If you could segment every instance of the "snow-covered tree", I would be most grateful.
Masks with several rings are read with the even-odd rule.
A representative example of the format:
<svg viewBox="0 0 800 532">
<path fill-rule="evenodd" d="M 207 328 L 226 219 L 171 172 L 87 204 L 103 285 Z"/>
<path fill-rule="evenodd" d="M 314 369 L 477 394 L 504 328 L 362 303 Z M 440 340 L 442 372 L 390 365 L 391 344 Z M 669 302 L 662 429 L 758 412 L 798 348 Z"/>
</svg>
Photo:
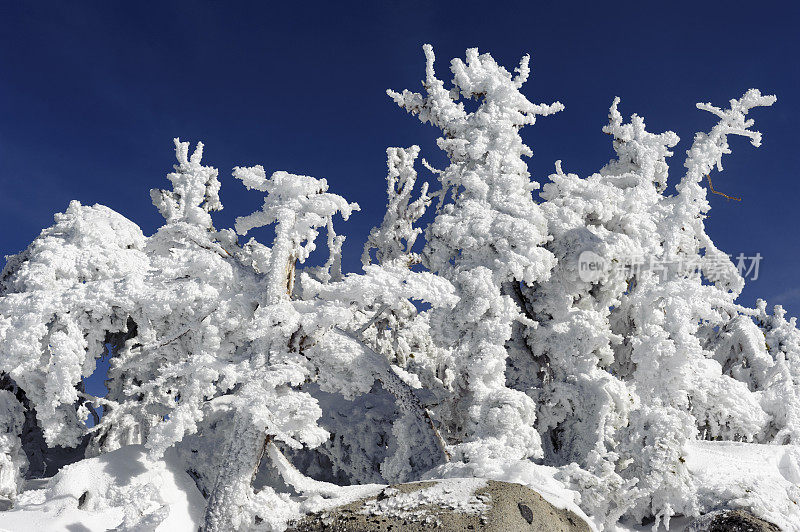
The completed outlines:
<svg viewBox="0 0 800 532">
<path fill-rule="evenodd" d="M 612 136 L 617 157 L 596 173 L 585 179 L 563 172 L 559 161 L 556 172 L 540 194 L 553 240 L 546 246 L 558 259 L 550 279 L 532 287 L 524 287 L 520 294 L 539 326 L 526 331 L 528 350 L 536 362 L 537 372 L 525 372 L 526 360 L 514 359 L 519 374 L 528 376 L 520 380 L 537 399 L 539 412 L 538 428 L 544 437 L 547 461 L 555 465 L 578 464 L 587 472 L 572 469 L 567 476 L 580 488 L 586 501 L 596 501 L 593 514 L 606 514 L 612 523 L 627 511 L 636 494 L 629 490 L 635 482 L 621 478 L 618 452 L 619 431 L 628 424 L 630 413 L 639 406 L 638 396 L 622 378 L 625 364 L 615 354 L 624 352 L 624 336 L 611 328 L 612 309 L 618 306 L 623 295 L 637 280 L 638 271 L 631 267 L 631 259 L 658 256 L 661 240 L 657 228 L 663 191 L 666 185 L 670 148 L 679 141 L 674 133 L 653 134 L 647 131 L 643 119 L 635 114 L 627 124 L 618 109 L 618 97 L 609 111 L 609 123 L 602 131 Z"/>
<path fill-rule="evenodd" d="M 633 461 L 625 475 L 639 479 L 637 486 L 643 494 L 632 513 L 639 518 L 652 514 L 667 523 L 672 514 L 692 515 L 696 512 L 695 485 L 682 460 L 687 442 L 696 438 L 701 427 L 711 437 L 752 441 L 769 419 L 745 384 L 722 373 L 722 367 L 704 347 L 703 335 L 710 328 L 722 326 L 739 311 L 733 302 L 743 286 L 742 278 L 727 256 L 715 247 L 706 233 L 703 220 L 709 208 L 706 189 L 699 185 L 715 165 L 721 170 L 721 156 L 728 152 L 727 135 L 734 134 L 748 136 L 756 147 L 760 142 L 760 134 L 749 129 L 754 122 L 745 118 L 752 107 L 771 105 L 775 98 L 762 96 L 752 89 L 725 111 L 707 104 L 698 104 L 698 108 L 712 112 L 721 119 L 710 132 L 697 134 L 685 160 L 687 172 L 676 187 L 677 194 L 663 199 L 664 213 L 659 219 L 658 232 L 663 242 L 655 259 L 667 265 L 667 272 L 648 268 L 640 273 L 615 310 L 615 319 L 628 347 L 633 368 L 629 376 L 642 405 L 632 414 L 621 449 L 623 455 Z"/>
<path fill-rule="evenodd" d="M 539 184 L 532 182 L 522 157 L 533 154 L 520 137 L 519 128 L 534 123 L 538 115 L 549 115 L 563 108 L 562 104 L 533 105 L 519 90 L 530 74 L 527 56 L 522 59 L 514 77 L 487 54 L 479 55 L 477 49 L 467 50 L 466 61 L 452 60 L 453 88 L 448 90 L 435 74 L 433 49 L 429 44 L 424 47 L 427 62 L 423 93 L 388 91 L 397 104 L 443 131 L 437 143 L 450 159 L 449 167 L 437 173 L 441 186 L 435 220 L 426 228 L 422 263 L 431 271 L 452 282 L 460 301 L 452 309 L 432 311 L 431 322 L 437 342 L 451 351 L 444 369 L 451 396 L 437 409 L 456 460 L 472 462 L 488 457 L 509 460 L 541 456 L 540 436 L 534 428 L 535 404 L 529 396 L 506 385 L 506 342 L 511 338 L 513 322 L 526 319 L 516 302 L 502 291 L 505 283 L 531 283 L 546 278 L 554 262 L 552 255 L 541 246 L 547 239 L 546 220 L 531 196 Z M 477 100 L 477 110 L 468 111 L 463 101 Z"/>
<path fill-rule="evenodd" d="M 132 305 L 128 288 L 140 282 L 149 267 L 144 250 L 145 238 L 137 226 L 120 215 L 103 206 L 86 207 L 73 200 L 65 213 L 56 215 L 55 225 L 43 231 L 25 251 L 9 259 L 0 277 L 0 344 L 2 370 L 24 391 L 48 444 L 73 447 L 79 444 L 87 429 L 82 420 L 90 414 L 87 406 L 80 406 L 88 397 L 80 390 L 81 380 L 94 372 L 96 361 L 104 352 L 107 335 L 126 330 L 128 310 Z"/>
<path fill-rule="evenodd" d="M 25 418 L 22 404 L 17 399 L 9 390 L 0 390 L 0 497 L 13 500 L 21 489 L 28 465 L 28 461 L 23 449 L 21 437 Z"/>
<path fill-rule="evenodd" d="M 613 523 L 622 515 L 668 517 L 674 513 L 695 513 L 694 481 L 683 466 L 686 442 L 698 438 L 757 440 L 770 417 L 760 405 L 757 383 L 775 372 L 747 310 L 733 304 L 744 283 L 728 257 L 714 247 L 702 223 L 709 206 L 700 181 L 711 167 L 727 149 L 726 133 L 744 134 L 759 142 L 743 115 L 754 106 L 770 104 L 774 99 L 750 91 L 726 112 L 704 103 L 697 107 L 714 112 L 722 121 L 708 134 L 698 134 L 685 162 L 688 170 L 675 196 L 666 196 L 670 150 L 679 140 L 673 132 L 655 135 L 646 131 L 643 119 L 635 115 L 625 124 L 614 101 L 604 133 L 612 135 L 618 158 L 585 180 L 561 171 L 561 164 L 541 193 L 552 239 L 546 246 L 558 260 L 550 279 L 518 292 L 538 327 L 524 330 L 528 349 L 512 349 L 515 385 L 538 399 L 538 426 L 546 444 L 546 461 L 555 465 L 569 464 L 561 477 L 582 492 L 585 508 Z M 736 356 L 747 369 L 734 373 Z"/>
<path fill-rule="evenodd" d="M 146 443 L 156 457 L 187 435 L 196 432 L 205 402 L 234 384 L 235 380 L 221 372 L 222 363 L 232 360 L 242 341 L 241 326 L 252 313 L 252 291 L 256 283 L 254 273 L 242 267 L 223 246 L 227 236 L 214 230 L 209 212 L 221 209 L 217 195 L 219 188 L 216 169 L 201 165 L 203 143 L 189 156 L 189 143 L 175 139 L 177 163 L 168 177 L 173 184 L 173 191 L 153 190 L 151 196 L 167 222 L 147 240 L 144 249 L 148 262 L 148 270 L 140 285 L 131 287 L 125 334 L 114 338 L 116 344 L 108 376 L 109 392 L 103 401 L 106 411 L 92 444 L 94 452 L 112 450 L 131 443 Z"/>
<path fill-rule="evenodd" d="M 754 384 L 757 390 L 763 390 L 762 407 L 771 416 L 770 423 L 763 437 L 763 441 L 780 445 L 800 443 L 800 330 L 797 326 L 797 318 L 786 319 L 786 311 L 779 305 L 775 305 L 771 314 L 766 313 L 766 301 L 760 300 L 757 303 L 757 319 L 762 336 L 755 334 L 747 324 L 750 334 L 747 339 L 753 338 L 753 350 L 740 349 L 746 356 L 741 356 L 735 370 L 753 372 L 750 368 L 755 367 L 757 380 Z M 757 362 L 764 360 L 762 346 L 759 342 L 762 338 L 764 342 L 763 347 L 774 362 L 770 367 L 767 363 L 753 363 L 751 353 L 758 355 Z"/>
<path fill-rule="evenodd" d="M 393 369 L 386 357 L 373 350 L 360 334 L 375 323 L 376 314 L 407 305 L 410 298 L 425 301 L 436 307 L 455 303 L 451 284 L 428 273 L 409 271 L 407 263 L 393 262 L 382 267 L 366 265 L 364 275 L 352 274 L 342 277 L 327 270 L 311 269 L 315 275 L 301 274 L 302 294 L 294 294 L 295 262 L 304 262 L 313 249 L 318 230 L 327 226 L 332 256 L 341 249 L 332 225 L 332 217 L 339 212 L 346 219 L 357 206 L 327 192 L 327 183 L 323 180 L 277 172 L 267 179 L 262 167 L 237 168 L 233 174 L 250 188 L 268 193 L 261 211 L 237 220 L 237 230 L 242 234 L 255 227 L 276 223 L 274 242 L 270 252 L 264 299 L 255 313 L 252 326 L 253 356 L 241 390 L 235 393 L 234 420 L 224 456 L 230 457 L 210 493 L 205 530 L 218 530 L 241 525 L 248 514 L 246 507 L 253 474 L 257 470 L 263 449 L 274 439 L 296 449 L 303 443 L 314 448 L 328 435 L 314 423 L 322 412 L 306 391 L 288 389 L 283 381 L 275 392 L 264 388 L 264 384 L 275 386 L 278 378 L 286 379 L 290 368 L 298 376 L 289 378 L 289 384 L 296 386 L 312 380 L 320 391 L 350 399 L 373 390 L 377 381 L 394 398 L 401 417 L 394 422 L 395 446 L 380 466 L 381 475 L 394 480 L 403 480 L 440 462 L 443 450 L 429 415 L 407 382 Z M 279 426 L 285 418 L 294 423 L 290 438 Z M 265 486 L 255 499 L 264 500 L 271 488 Z M 372 311 L 370 319 L 361 325 L 357 319 Z M 328 455 L 341 463 L 352 456 Z M 254 512 L 266 521 L 263 507 Z M 284 411 L 272 412 L 279 400 Z M 281 397 L 264 401 L 277 392 Z M 356 331 L 347 327 L 358 322 Z M 335 265 L 335 257 L 326 264 Z"/>
<path fill-rule="evenodd" d="M 292 304 L 290 297 L 293 287 L 295 263 L 304 261 L 314 248 L 318 229 L 329 224 L 335 214 L 340 211 L 346 219 L 357 205 L 347 203 L 343 198 L 327 192 L 326 181 L 277 171 L 267 180 L 263 167 L 252 168 L 236 168 L 233 174 L 249 188 L 267 193 L 262 210 L 236 220 L 236 230 L 243 235 L 255 227 L 275 224 L 275 239 L 270 249 L 263 289 L 251 308 L 252 319 L 246 322 L 246 342 L 233 347 L 238 358 L 228 369 L 229 389 L 236 387 L 226 399 L 232 407 L 233 422 L 223 451 L 223 468 L 218 472 L 209 496 L 204 529 L 210 531 L 242 527 L 253 514 L 247 508 L 253 492 L 251 485 L 267 443 L 274 439 L 292 446 L 319 445 L 328 434 L 315 423 L 321 413 L 315 401 L 306 393 L 293 388 L 305 382 L 313 369 L 304 353 L 302 315 Z"/>
<path fill-rule="evenodd" d="M 386 456 L 380 462 L 380 474 L 384 480 L 395 482 L 411 480 L 447 459 L 444 443 L 428 411 L 414 391 L 423 387 L 421 378 L 426 382 L 428 391 L 439 382 L 435 376 L 435 360 L 441 351 L 436 349 L 430 336 L 429 312 L 418 312 L 413 301 L 428 303 L 434 308 L 451 308 L 457 301 L 452 285 L 443 278 L 427 272 L 412 271 L 411 267 L 419 262 L 419 257 L 412 249 L 421 229 L 414 226 L 430 203 L 426 184 L 422 185 L 419 198 L 410 201 L 417 177 L 413 165 L 420 149 L 415 145 L 409 149 L 391 148 L 387 150 L 388 173 L 387 178 L 388 203 L 384 221 L 371 231 L 362 256 L 364 275 L 350 274 L 341 281 L 324 285 L 306 275 L 303 279 L 304 295 L 324 300 L 324 310 L 343 324 L 336 328 L 348 327 L 347 335 L 359 341 L 376 365 L 374 371 L 383 388 L 396 400 L 400 415 L 391 422 L 391 434 L 382 434 L 380 440 L 393 442 Z M 366 455 L 380 453 L 379 449 L 365 450 Z"/>
<path fill-rule="evenodd" d="M 613 528 L 621 519 L 654 520 L 654 527 L 725 504 L 751 507 L 771 516 L 793 513 L 800 493 L 794 483 L 800 427 L 800 330 L 779 305 L 769 313 L 763 300 L 753 310 L 735 304 L 745 281 L 727 255 L 715 247 L 703 224 L 710 208 L 703 182 L 729 151 L 728 135 L 746 136 L 757 147 L 762 138 L 746 115 L 753 109 L 776 101 L 751 89 L 725 109 L 698 103 L 719 119 L 709 133 L 698 133 L 686 155 L 684 175 L 669 193 L 669 159 L 679 139 L 673 132 L 649 133 L 640 115 L 624 121 L 616 98 L 603 131 L 611 136 L 616 157 L 586 179 L 564 171 L 560 161 L 539 195 L 523 158 L 533 155 L 519 129 L 564 107 L 530 103 L 521 90 L 530 73 L 527 55 L 512 74 L 475 48 L 451 62 L 452 87 L 435 77 L 433 49 L 427 44 L 424 93 L 387 91 L 399 106 L 442 131 L 437 143 L 450 161 L 442 171 L 422 160 L 441 185 L 435 193 L 417 179 L 418 146 L 387 149 L 387 210 L 364 244 L 360 272 L 342 272 L 343 236 L 333 228 L 337 215 L 346 220 L 359 206 L 329 191 L 326 180 L 255 167 L 235 168 L 232 176 L 265 196 L 261 210 L 236 219 L 235 229 L 216 229 L 211 214 L 221 208 L 218 170 L 202 163 L 203 147 L 174 139 L 177 163 L 167 176 L 172 189 L 151 191 L 151 199 L 166 223 L 148 238 L 137 225 L 107 207 L 72 204 L 20 254 L 10 257 L 0 275 L 0 498 L 16 501 L 26 478 L 51 474 L 58 465 L 91 456 L 95 465 L 112 456 L 141 457 L 147 471 L 184 468 L 196 485 L 201 530 L 284 530 L 290 520 L 352 498 L 360 489 L 346 484 L 391 483 L 456 476 L 510 479 L 554 493 L 572 493 L 599 528 Z M 719 443 L 791 449 L 780 460 L 782 501 L 769 501 L 761 486 L 705 485 L 688 463 L 693 448 Z M 125 508 L 121 527 L 150 529 L 167 522 L 158 489 L 149 481 L 113 495 Z M 104 356 L 111 355 L 104 398 L 88 394 L 84 382 Z M 52 483 L 50 491 L 79 501 L 105 490 L 64 487 L 78 467 Z M 263 226 L 275 229 L 271 245 L 238 239 Z M 311 259 L 323 231 L 327 237 L 327 261 Z"/>
</svg>

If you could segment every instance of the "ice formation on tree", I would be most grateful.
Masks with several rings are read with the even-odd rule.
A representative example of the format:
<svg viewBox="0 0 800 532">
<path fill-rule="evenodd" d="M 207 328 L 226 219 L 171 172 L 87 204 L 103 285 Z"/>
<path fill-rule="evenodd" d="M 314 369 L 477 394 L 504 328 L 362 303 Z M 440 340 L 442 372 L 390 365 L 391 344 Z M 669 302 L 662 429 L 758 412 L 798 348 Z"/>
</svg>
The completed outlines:
<svg viewBox="0 0 800 532">
<path fill-rule="evenodd" d="M 358 206 L 329 191 L 326 180 L 279 171 L 268 176 L 263 167 L 234 168 L 233 177 L 265 196 L 261 210 L 236 220 L 235 229 L 215 229 L 211 213 L 222 208 L 217 169 L 202 164 L 203 146 L 175 140 L 176 158 L 170 190 L 151 190 L 151 199 L 166 221 L 151 237 L 111 208 L 73 203 L 21 253 L 8 258 L 0 277 L 0 496 L 14 502 L 27 479 L 49 475 L 62 464 L 88 458 L 51 481 L 48 493 L 66 493 L 66 503 L 42 502 L 40 492 L 24 492 L 20 519 L 32 504 L 64 513 L 82 505 L 71 471 L 94 471 L 108 457 L 135 454 L 151 479 L 176 466 L 189 474 L 205 507 L 188 511 L 205 531 L 237 529 L 280 530 L 304 513 L 333 506 L 369 489 L 352 486 L 454 476 L 477 476 L 524 483 L 548 493 L 574 497 L 599 528 L 612 527 L 621 519 L 654 519 L 654 527 L 729 503 L 750 509 L 789 529 L 800 530 L 800 491 L 793 482 L 800 440 L 800 331 L 781 307 L 748 309 L 735 303 L 745 281 L 727 255 L 715 247 L 703 224 L 711 206 L 702 183 L 729 152 L 728 135 L 746 136 L 757 147 L 762 139 L 747 113 L 776 100 L 753 89 L 723 108 L 698 103 L 718 120 L 709 132 L 696 134 L 673 194 L 669 192 L 669 163 L 679 139 L 673 132 L 649 133 L 640 115 L 625 121 L 615 98 L 603 131 L 611 136 L 616 158 L 585 179 L 565 171 L 560 161 L 544 187 L 530 178 L 524 158 L 533 155 L 518 131 L 564 106 L 533 104 L 521 92 L 530 72 L 527 55 L 512 74 L 476 48 L 451 63 L 451 87 L 436 77 L 433 50 L 427 45 L 424 93 L 388 91 L 398 105 L 441 130 L 437 144 L 450 161 L 443 170 L 430 169 L 440 186 L 418 185 L 419 146 L 387 149 L 387 209 L 364 246 L 361 272 L 342 273 L 343 237 L 333 229 L 337 215 L 346 221 Z M 94 506 L 112 513 L 124 508 L 124 526 L 165 527 L 176 514 L 158 503 L 159 493 L 150 480 L 110 495 L 104 484 L 85 493 L 113 499 Z M 705 461 L 719 443 L 734 457 L 767 456 L 770 449 L 782 449 L 776 473 L 742 487 L 711 476 Z M 88 394 L 83 383 L 106 353 L 111 354 L 104 398 Z M 239 238 L 264 225 L 275 228 L 271 245 Z M 328 250 L 325 262 L 310 260 L 324 230 Z M 583 262 L 599 259 L 588 275 Z"/>
<path fill-rule="evenodd" d="M 428 45 L 424 48 L 427 60 L 425 86 L 426 94 L 388 91 L 390 96 L 402 107 L 443 131 L 436 144 L 447 154 L 451 164 L 437 175 L 441 184 L 436 216 L 425 232 L 424 266 L 453 283 L 460 301 L 452 308 L 432 313 L 431 322 L 438 342 L 448 347 L 450 354 L 443 368 L 452 396 L 443 402 L 440 413 L 448 440 L 454 443 L 455 458 L 468 462 L 488 456 L 508 460 L 541 456 L 540 438 L 534 427 L 535 404 L 529 396 L 505 386 L 506 346 L 514 322 L 524 318 L 523 311 L 503 289 L 504 284 L 533 283 L 546 277 L 553 263 L 552 255 L 541 247 L 547 237 L 546 220 L 530 194 L 538 185 L 531 181 L 522 157 L 533 154 L 519 136 L 520 127 L 535 123 L 537 115 L 549 115 L 563 108 L 559 102 L 551 105 L 533 104 L 519 91 L 529 74 L 528 57 L 524 57 L 513 76 L 486 54 L 480 55 L 476 49 L 467 50 L 467 61 L 452 60 L 453 86 L 449 91 L 435 75 L 433 49 Z M 478 109 L 469 113 L 462 100 L 478 100 Z"/>
</svg>

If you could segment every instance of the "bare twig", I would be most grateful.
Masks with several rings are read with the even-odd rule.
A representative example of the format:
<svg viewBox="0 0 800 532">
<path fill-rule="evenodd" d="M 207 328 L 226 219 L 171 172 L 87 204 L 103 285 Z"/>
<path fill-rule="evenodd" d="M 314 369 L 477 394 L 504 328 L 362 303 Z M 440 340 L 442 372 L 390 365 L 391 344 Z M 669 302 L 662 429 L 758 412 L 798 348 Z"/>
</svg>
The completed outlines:
<svg viewBox="0 0 800 532">
<path fill-rule="evenodd" d="M 189 235 L 186 236 L 194 243 L 200 247 L 207 250 L 212 251 L 218 254 L 224 258 L 227 258 L 232 256 L 230 253 L 217 243 L 212 242 L 211 245 L 206 245 L 200 242 L 193 238 Z"/>
<path fill-rule="evenodd" d="M 725 194 L 721 192 L 715 190 L 711 181 L 710 176 L 709 174 L 705 174 L 708 181 L 710 191 L 715 194 L 720 195 L 728 199 L 737 201 L 741 201 L 741 198 L 733 197 Z"/>
<path fill-rule="evenodd" d="M 145 349 L 160 349 L 177 340 L 188 333 L 192 331 L 214 312 L 215 309 L 211 309 L 200 319 L 186 327 L 185 329 L 178 333 L 167 337 L 169 339 L 162 340 L 154 345 L 152 344 L 145 346 Z"/>
</svg>

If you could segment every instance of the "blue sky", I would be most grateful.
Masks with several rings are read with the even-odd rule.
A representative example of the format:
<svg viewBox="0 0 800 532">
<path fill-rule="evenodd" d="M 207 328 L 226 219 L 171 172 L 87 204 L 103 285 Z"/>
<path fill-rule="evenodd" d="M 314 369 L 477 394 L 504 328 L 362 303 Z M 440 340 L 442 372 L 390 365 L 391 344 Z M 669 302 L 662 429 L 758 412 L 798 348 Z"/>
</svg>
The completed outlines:
<svg viewBox="0 0 800 532">
<path fill-rule="evenodd" d="M 558 158 L 566 170 L 586 176 L 613 156 L 608 137 L 600 132 L 613 96 L 621 96 L 623 114 L 643 114 L 651 131 L 675 130 L 682 139 L 673 158 L 672 183 L 681 175 L 683 157 L 694 132 L 712 127 L 712 116 L 693 108 L 698 100 L 723 105 L 752 86 L 778 95 L 776 106 L 753 112 L 765 142 L 758 150 L 736 139 L 724 173 L 714 178 L 715 188 L 744 199 L 735 203 L 713 195 L 708 230 L 719 247 L 733 255 L 762 253 L 760 279 L 749 283 L 740 301 L 750 306 L 758 296 L 786 306 L 792 315 L 800 315 L 799 247 L 797 206 L 800 201 L 799 158 L 796 125 L 800 120 L 798 65 L 800 10 L 795 2 L 746 4 L 693 2 L 485 3 L 408 1 L 377 3 L 272 3 L 174 2 L 98 3 L 2 2 L 0 12 L 0 255 L 19 252 L 73 199 L 107 205 L 138 223 L 149 235 L 162 221 L 149 199 L 148 189 L 165 186 L 174 155 L 171 138 L 206 142 L 205 162 L 220 168 L 224 211 L 214 216 L 217 227 L 230 227 L 234 218 L 257 209 L 262 199 L 229 176 L 232 166 L 262 163 L 268 171 L 281 169 L 328 179 L 331 190 L 361 204 L 362 211 L 338 229 L 348 236 L 345 266 L 354 270 L 369 228 L 380 220 L 384 205 L 385 147 L 419 144 L 427 159 L 440 164 L 434 130 L 397 108 L 385 94 L 385 88 L 418 89 L 425 69 L 420 45 L 430 41 L 436 49 L 439 73 L 446 77 L 449 60 L 475 45 L 512 69 L 524 52 L 532 55 L 533 75 L 524 90 L 532 101 L 562 101 L 567 109 L 528 128 L 523 135 L 535 152 L 529 163 L 534 178 L 544 183 Z"/>
</svg>

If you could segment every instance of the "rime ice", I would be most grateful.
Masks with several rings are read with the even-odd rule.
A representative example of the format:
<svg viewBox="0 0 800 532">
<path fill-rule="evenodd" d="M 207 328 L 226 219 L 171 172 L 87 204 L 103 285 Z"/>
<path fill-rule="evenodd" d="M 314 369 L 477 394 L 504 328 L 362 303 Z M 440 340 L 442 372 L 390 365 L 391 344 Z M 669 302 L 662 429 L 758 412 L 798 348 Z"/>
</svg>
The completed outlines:
<svg viewBox="0 0 800 532">
<path fill-rule="evenodd" d="M 522 91 L 531 71 L 527 55 L 511 73 L 477 48 L 450 62 L 451 85 L 436 77 L 433 48 L 427 44 L 423 92 L 387 91 L 394 103 L 442 132 L 436 143 L 449 159 L 446 167 L 419 173 L 420 146 L 387 149 L 387 210 L 363 247 L 361 271 L 342 272 L 343 236 L 336 229 L 360 208 L 333 192 L 325 179 L 254 167 L 236 167 L 232 174 L 248 189 L 264 195 L 262 209 L 237 219 L 234 228 L 216 229 L 212 215 L 220 209 L 218 170 L 203 164 L 203 146 L 174 140 L 177 163 L 167 177 L 173 188 L 150 193 L 165 222 L 152 236 L 108 207 L 73 202 L 22 253 L 8 258 L 0 280 L 0 495 L 16 505 L 7 518 L 34 521 L 44 528 L 77 524 L 97 528 L 284 530 L 291 520 L 378 492 L 389 483 L 468 476 L 452 485 L 478 485 L 487 478 L 527 484 L 558 507 L 568 507 L 598 530 L 654 518 L 654 529 L 731 503 L 790 530 L 799 530 L 800 336 L 795 319 L 761 301 L 754 310 L 735 303 L 745 281 L 729 256 L 714 245 L 703 224 L 711 209 L 704 182 L 721 169 L 730 134 L 747 137 L 756 148 L 762 140 L 749 113 L 776 100 L 753 89 L 723 107 L 697 104 L 717 120 L 708 132 L 696 133 L 681 167 L 670 163 L 680 139 L 673 132 L 651 133 L 636 113 L 626 121 L 615 98 L 602 131 L 610 136 L 617 156 L 588 177 L 576 176 L 560 160 L 545 184 L 532 180 L 524 158 L 533 156 L 519 130 L 563 109 L 561 103 L 533 104 Z M 57 449 L 76 460 L 38 490 L 25 483 L 33 464 Z M 82 386 L 108 345 L 112 353 L 105 397 L 93 397 Z M 636 256 L 669 272 L 620 267 Z M 276 234 L 268 244 L 244 236 L 265 225 Z M 770 468 L 748 480 L 734 474 L 762 461 Z M 446 493 L 455 504 L 481 510 L 467 493 Z M 580 273 L 580 256 L 600 257 L 590 277 Z M 320 266 L 306 264 L 314 250 L 328 257 Z M 672 267 L 675 262 L 697 264 L 694 269 Z"/>
</svg>

